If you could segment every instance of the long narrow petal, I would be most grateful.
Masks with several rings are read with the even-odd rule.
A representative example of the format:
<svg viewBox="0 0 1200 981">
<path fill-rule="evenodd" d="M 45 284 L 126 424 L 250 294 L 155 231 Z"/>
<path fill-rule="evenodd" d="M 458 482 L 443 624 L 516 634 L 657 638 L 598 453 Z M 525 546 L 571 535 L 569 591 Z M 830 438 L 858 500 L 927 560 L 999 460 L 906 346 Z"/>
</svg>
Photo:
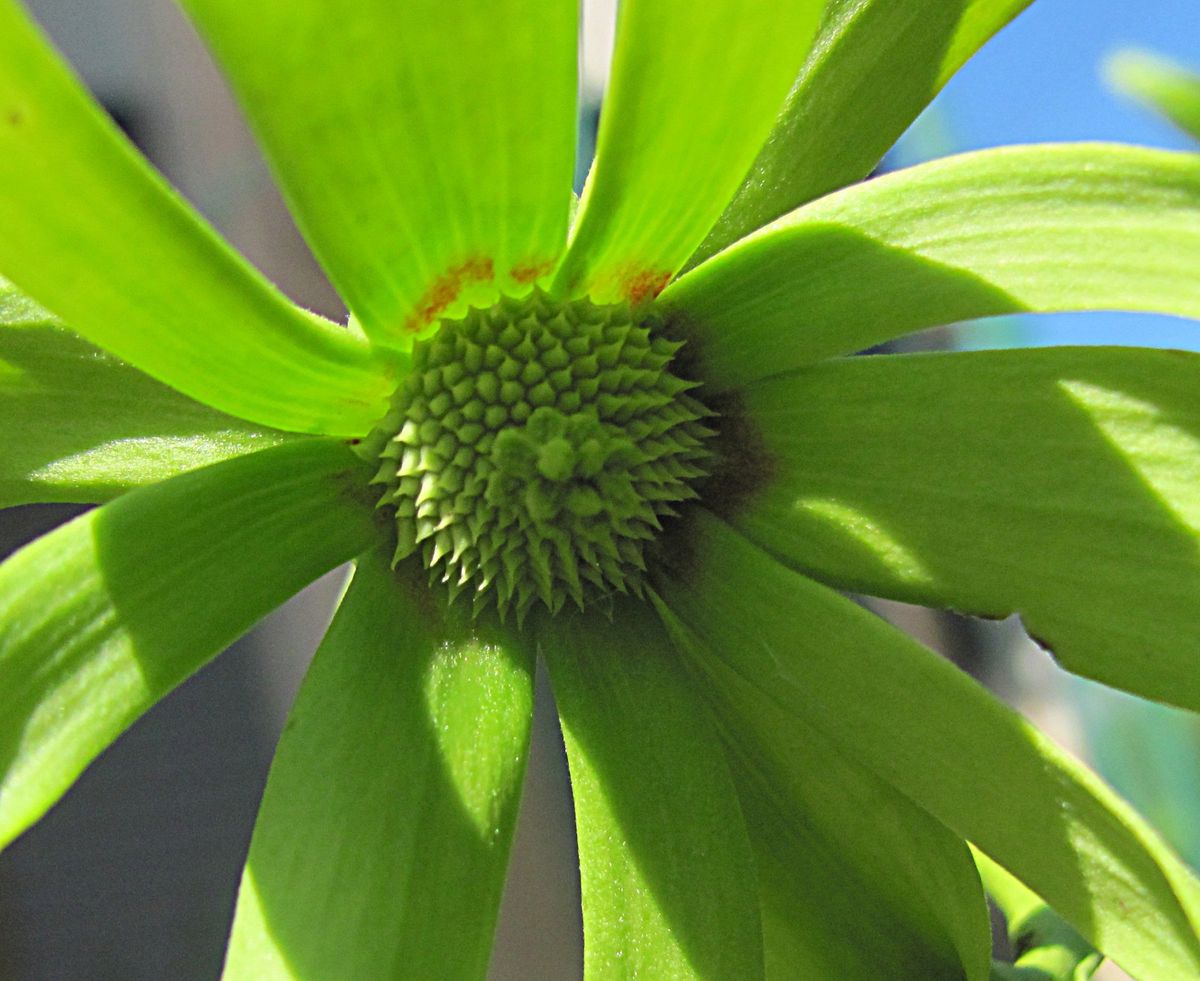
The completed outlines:
<svg viewBox="0 0 1200 981">
<path fill-rule="evenodd" d="M 830 0 L 819 35 L 773 129 L 733 199 L 690 264 L 706 259 L 760 226 L 813 199 L 865 178 L 952 75 L 989 39 L 1030 4 L 1028 0 Z"/>
<path fill-rule="evenodd" d="M 573 294 L 587 293 L 599 301 L 629 300 L 635 305 L 657 294 L 697 246 L 741 180 L 767 134 L 814 36 L 823 2 L 819 0 L 784 0 L 772 3 L 747 3 L 740 0 L 624 0 L 619 7 L 613 74 L 601 118 L 596 159 L 585 189 L 569 250 L 555 278 L 556 289 Z"/>
<path fill-rule="evenodd" d="M 246 454 L 288 440 L 290 434 L 255 426 L 213 410 L 178 393 L 75 336 L 54 318 L 0 280 L 0 418 L 0 507 L 35 501 L 99 502 L 134 487 L 152 483 L 233 456 Z"/>
<path fill-rule="evenodd" d="M 368 546 L 374 535 L 372 500 L 359 500 L 360 462 L 339 441 L 303 440 L 225 462 L 133 492 L 84 515 L 19 551 L 0 567 L 0 844 L 5 844 L 40 817 L 96 755 L 143 712 L 292 593 Z"/>
<path fill-rule="evenodd" d="M 541 648 L 550 670 L 570 764 L 580 855 L 585 937 L 585 976 L 592 981 L 614 978 L 762 978 L 762 940 L 753 858 L 723 751 L 708 715 L 663 628 L 642 604 L 620 603 L 611 621 L 597 616 L 557 617 L 540 628 Z"/>
<path fill-rule="evenodd" d="M 549 274 L 565 244 L 575 149 L 578 0 L 359 0 L 347 5 L 320 0 L 185 0 L 184 5 L 212 46 L 237 91 L 313 250 L 371 338 L 400 344 L 464 302 L 489 303 L 497 290 L 522 292 Z"/>
<path fill-rule="evenodd" d="M 526 653 L 509 638 L 430 608 L 418 580 L 393 574 L 387 557 L 374 553 L 359 560 L 352 583 L 304 681 L 272 766 L 242 881 L 224 978 L 252 981 L 279 979 L 382 981 L 401 978 L 464 980 L 485 977 L 525 766 L 532 709 L 532 649 Z"/>
<path fill-rule="evenodd" d="M 1113 58 L 1107 66 L 1110 78 L 1117 87 L 1148 104 L 1193 138 L 1200 140 L 1200 75 L 1162 57 L 1141 51 L 1126 51 Z"/>
<path fill-rule="evenodd" d="M 1020 612 L 1027 628 L 1070 670 L 1163 701 L 1200 710 L 1200 614 L 1200 355 L 1136 349 L 1064 348 L 856 359 L 828 363 L 751 386 L 744 394 L 746 414 L 764 442 L 757 448 L 772 476 L 731 518 L 748 536 L 788 563 L 824 581 L 854 590 L 995 617 Z"/>
<path fill-rule="evenodd" d="M 15 0 L 0 0 L 0 272 L 67 322 L 81 335 L 184 393 L 233 415 L 276 428 L 336 435 L 362 435 L 383 413 L 394 370 L 377 362 L 367 346 L 342 329 L 294 307 L 218 237 L 147 165 L 55 56 Z"/>
<path fill-rule="evenodd" d="M 850 353 L 915 330 L 970 319 L 1017 312 L 1116 309 L 1200 316 L 1200 156 L 1117 146 L 1076 144 L 987 150 L 942 160 L 876 179 L 799 209 L 688 274 L 662 296 L 661 305 L 697 341 L 707 381 L 724 388 L 834 355 Z"/>
<path fill-rule="evenodd" d="M 758 706 L 775 706 L 823 732 L 839 747 L 1028 884 L 1097 947 L 1142 981 L 1173 981 L 1200 976 L 1200 885 L 1146 824 L 1096 778 L 963 673 L 841 595 L 782 567 L 720 522 L 700 514 L 690 564 L 662 584 L 665 601 L 691 631 L 693 641 L 746 707 L 745 725 L 754 726 Z M 754 624 L 755 644 L 745 643 L 745 624 Z"/>
<path fill-rule="evenodd" d="M 762 900 L 767 977 L 781 980 L 799 978 L 875 979 L 882 977 L 987 981 L 991 936 L 985 900 L 969 849 L 964 842 L 882 780 L 838 751 L 818 729 L 724 679 L 718 667 L 690 644 L 686 629 L 659 603 L 663 618 L 691 667 L 707 682 L 703 687 L 723 725 L 740 800 L 756 856 Z"/>
</svg>

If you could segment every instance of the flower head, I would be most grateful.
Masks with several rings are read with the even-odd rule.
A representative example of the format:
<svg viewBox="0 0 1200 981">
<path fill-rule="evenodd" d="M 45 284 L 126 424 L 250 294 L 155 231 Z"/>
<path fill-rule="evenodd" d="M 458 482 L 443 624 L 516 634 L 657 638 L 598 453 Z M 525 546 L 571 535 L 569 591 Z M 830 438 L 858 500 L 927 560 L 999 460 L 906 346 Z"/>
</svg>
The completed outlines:
<svg viewBox="0 0 1200 981">
<path fill-rule="evenodd" d="M 569 598 L 582 610 L 586 599 L 641 590 L 645 546 L 663 530 L 662 519 L 678 514 L 672 506 L 697 496 L 690 483 L 703 474 L 706 410 L 687 391 L 696 386 L 669 371 L 678 346 L 634 321 L 628 303 L 598 307 L 585 300 L 559 303 L 536 287 L 532 294 L 444 324 L 429 343 L 416 342 L 411 369 L 387 416 L 366 441 L 363 452 L 381 464 L 375 480 L 386 487 L 382 502 L 397 518 L 396 562 L 419 551 L 433 582 L 446 584 L 453 598 L 467 586 L 478 610 L 495 603 L 502 619 L 511 606 L 523 617 L 535 599 L 553 613 Z"/>
<path fill-rule="evenodd" d="M 115 133 L 12 0 L 0 0 L 0 272 L 16 285 L 2 294 L 0 501 L 107 501 L 0 566 L 0 837 L 9 841 L 38 818 L 134 718 L 292 592 L 347 559 L 356 569 L 282 736 L 243 877 L 225 973 L 250 978 L 476 977 L 484 973 L 525 762 L 536 658 L 550 669 L 572 771 L 589 977 L 989 977 L 990 938 L 980 872 L 1023 930 L 1049 906 L 1078 932 L 1070 969 L 1094 962 L 1089 942 L 1143 979 L 1200 977 L 1200 888 L 1148 827 L 1093 777 L 958 671 L 838 594 L 841 588 L 998 617 L 1017 612 L 1066 667 L 1144 695 L 1200 710 L 1195 599 L 1200 590 L 1200 362 L 1182 353 L 1100 348 L 851 359 L 844 356 L 923 327 L 1017 311 L 1116 308 L 1200 316 L 1200 161 L 1112 145 L 1015 148 L 962 156 L 857 184 L 947 77 L 1024 3 L 867 0 L 816 2 L 625 0 L 594 167 L 571 219 L 578 10 L 569 0 L 183 2 L 237 90 L 306 238 L 353 314 L 342 326 L 297 309 L 231 252 Z"/>
</svg>

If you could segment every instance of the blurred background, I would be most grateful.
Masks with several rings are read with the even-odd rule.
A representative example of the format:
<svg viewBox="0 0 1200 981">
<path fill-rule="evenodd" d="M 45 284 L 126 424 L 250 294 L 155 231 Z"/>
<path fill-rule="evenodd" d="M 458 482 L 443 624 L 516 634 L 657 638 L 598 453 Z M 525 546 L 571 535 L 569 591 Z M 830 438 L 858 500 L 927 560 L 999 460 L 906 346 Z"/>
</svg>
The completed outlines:
<svg viewBox="0 0 1200 981">
<path fill-rule="evenodd" d="M 241 866 L 276 737 L 342 582 L 340 571 L 324 578 L 283 608 L 147 715 L 93 766 L 47 818 L 0 856 L 0 978 L 4 981 L 186 981 L 217 978 Z M 168 0 L 28 0 L 35 14 L 115 118 L 164 173 L 244 254 L 298 302 L 332 317 L 344 313 L 297 235 L 222 81 L 188 25 Z M 1194 0 L 1035 0 L 1035 4 L 960 73 L 882 165 L 888 169 L 967 149 L 1031 141 L 1104 139 L 1183 148 L 1187 142 L 1164 123 L 1105 88 L 1101 67 L 1108 54 L 1126 45 L 1151 48 L 1200 69 L 1200 5 Z M 893 604 L 877 604 L 883 613 L 985 680 L 1076 753 L 1086 756 L 1154 821 L 1193 864 L 1200 863 L 1200 725 L 1187 716 L 1065 676 L 1010 623 L 983 623 Z M 534 745 L 492 969 L 493 981 L 557 981 L 581 976 L 579 894 L 565 758 L 544 678 L 539 690 Z M 1006 318 L 917 337 L 908 348 L 1110 343 L 1200 349 L 1195 324 L 1145 316 L 1068 315 Z M 591 150 L 612 38 L 614 0 L 585 0 L 584 100 L 580 130 L 580 184 Z M 69 507 L 31 506 L 0 513 L 0 555 L 8 552 L 75 513 Z"/>
</svg>

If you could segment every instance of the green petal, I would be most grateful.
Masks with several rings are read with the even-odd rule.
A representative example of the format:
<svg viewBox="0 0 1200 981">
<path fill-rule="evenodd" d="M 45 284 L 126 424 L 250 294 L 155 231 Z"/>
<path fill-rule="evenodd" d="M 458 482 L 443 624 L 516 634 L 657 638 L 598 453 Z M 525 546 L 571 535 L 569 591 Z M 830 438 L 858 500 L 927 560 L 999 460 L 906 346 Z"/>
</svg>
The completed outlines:
<svg viewBox="0 0 1200 981">
<path fill-rule="evenodd" d="M 381 415 L 394 382 L 366 345 L 343 330 L 293 306 L 221 240 L 147 165 L 48 47 L 15 0 L 0 0 L 0 267 L 0 272 L 72 325 L 73 330 L 176 389 L 225 412 L 276 428 L 336 435 L 362 435 Z"/>
<path fill-rule="evenodd" d="M 576 0 L 360 0 L 334 5 L 325 0 L 184 0 L 184 5 L 211 44 L 243 103 L 311 247 L 371 338 L 397 344 L 468 302 L 489 305 L 498 291 L 522 292 L 549 274 L 565 244 L 575 148 L 578 8 Z"/>
<path fill-rule="evenodd" d="M 689 565 L 663 584 L 663 598 L 691 632 L 704 653 L 769 702 L 827 735 L 845 752 L 1026 882 L 1087 938 L 1141 981 L 1172 981 L 1200 976 L 1200 885 L 1151 829 L 1101 782 L 958 669 L 835 592 L 783 568 L 723 524 L 700 513 Z M 745 624 L 753 624 L 755 644 L 745 644 Z"/>
<path fill-rule="evenodd" d="M 767 134 L 815 33 L 823 0 L 786 0 L 774 3 L 747 3 L 736 0 L 625 0 L 619 6 L 612 78 L 600 122 L 596 159 L 586 185 L 568 252 L 555 278 L 555 289 L 574 295 L 587 293 L 600 302 L 627 300 L 636 305 L 655 296 L 694 250 L 738 185 Z"/>
<path fill-rule="evenodd" d="M 1059 979 L 1066 981 L 1087 981 L 1100 966 L 1103 957 L 1035 894 L 1022 883 L 985 855 L 976 850 L 975 855 L 987 891 L 1004 916 L 1010 946 L 1018 955 L 1011 974 L 1000 974 L 1005 979 L 1033 981 L 1040 978 Z"/>
<path fill-rule="evenodd" d="M 109 499 L 131 488 L 155 482 L 233 456 L 246 454 L 288 440 L 289 434 L 253 426 L 188 399 L 75 336 L 43 310 L 0 281 L 0 418 L 0 507 L 35 501 L 95 502 Z"/>
<path fill-rule="evenodd" d="M 1200 76 L 1165 58 L 1146 52 L 1132 50 L 1120 53 L 1108 62 L 1107 69 L 1110 80 L 1115 87 L 1148 104 L 1189 135 L 1200 140 Z"/>
<path fill-rule="evenodd" d="M 459 617 L 447 618 L 426 599 L 422 582 L 393 575 L 388 558 L 373 554 L 360 560 L 351 585 L 305 679 L 273 762 L 242 882 L 224 978 L 260 981 L 275 979 L 481 979 L 485 976 L 525 767 L 532 710 L 532 658 L 509 640 Z"/>
<path fill-rule="evenodd" d="M 698 343 L 706 380 L 722 389 L 837 354 L 850 353 L 915 330 L 975 318 L 1018 312 L 1112 309 L 1200 315 L 1200 156 L 1126 147 L 1075 144 L 989 150 L 946 159 L 876 179 L 799 209 L 688 274 L 662 296 L 661 306 Z"/>
<path fill-rule="evenodd" d="M 732 768 L 756 857 L 762 901 L 767 977 L 776 979 L 815 978 L 874 981 L 882 977 L 986 981 L 992 943 L 987 908 L 970 852 L 964 842 L 880 779 L 839 752 L 822 733 L 777 706 L 716 661 L 699 654 L 681 624 L 666 610 L 663 617 L 692 668 L 701 676 L 730 746 Z"/>
<path fill-rule="evenodd" d="M 640 603 L 618 603 L 612 622 L 603 617 L 558 615 L 538 630 L 561 718 L 571 774 L 580 855 L 585 937 L 585 977 L 598 981 L 618 978 L 707 979 L 751 979 L 763 977 L 762 940 L 752 855 L 723 752 L 705 708 L 654 613 Z"/>
<path fill-rule="evenodd" d="M 963 63 L 1032 1 L 1020 0 L 831 0 L 815 44 L 789 95 L 773 129 L 733 199 L 689 265 L 705 259 L 769 221 L 813 199 L 863 179 Z"/>
<path fill-rule="evenodd" d="M 325 440 L 303 440 L 225 462 L 133 492 L 84 515 L 19 551 L 0 567 L 0 844 L 5 844 L 40 817 L 97 754 L 155 702 L 302 586 L 365 548 L 374 535 L 372 502 L 357 500 L 361 464 L 343 444 Z"/>
<path fill-rule="evenodd" d="M 1062 348 L 854 359 L 820 365 L 756 384 L 744 392 L 745 410 L 764 441 L 759 449 L 773 475 L 731 520 L 752 539 L 789 563 L 838 587 L 994 617 L 1020 612 L 1028 630 L 1070 670 L 1159 700 L 1200 710 L 1200 676 L 1194 658 L 1200 643 L 1200 438 L 1200 354 L 1115 348 Z"/>
</svg>

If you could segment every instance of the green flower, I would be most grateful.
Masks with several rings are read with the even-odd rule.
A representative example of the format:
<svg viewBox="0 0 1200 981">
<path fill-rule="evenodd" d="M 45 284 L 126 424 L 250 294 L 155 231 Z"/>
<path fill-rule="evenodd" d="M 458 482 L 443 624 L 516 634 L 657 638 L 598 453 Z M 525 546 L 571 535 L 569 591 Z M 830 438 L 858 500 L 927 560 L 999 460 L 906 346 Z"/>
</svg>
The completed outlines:
<svg viewBox="0 0 1200 981">
<path fill-rule="evenodd" d="M 961 63 L 1025 4 L 1019 0 L 833 0 L 818 29 L 818 2 L 625 0 L 593 174 L 571 221 L 578 15 L 571 0 L 185 1 L 240 96 L 309 243 L 354 315 L 341 327 L 294 307 L 233 254 L 123 141 L 45 45 L 14 0 L 0 0 L 0 271 L 16 285 L 0 299 L 0 501 L 108 502 L 23 549 L 0 568 L 0 840 L 15 838 L 144 710 L 306 582 L 352 558 L 355 575 L 305 681 L 274 761 L 242 883 L 226 969 L 228 978 L 469 978 L 484 973 L 525 762 L 535 658 L 549 666 L 569 755 L 579 838 L 588 978 L 988 978 L 989 922 L 971 843 L 1026 885 L 1089 942 L 1141 979 L 1200 978 L 1200 887 L 1151 830 L 1100 782 L 956 669 L 840 595 L 841 589 L 1024 621 L 1067 668 L 1149 697 L 1199 710 L 1200 358 L 1179 352 L 1099 348 L 855 358 L 846 355 L 920 328 L 1018 311 L 1117 308 L 1200 316 L 1200 159 L 1112 145 L 1014 148 L 961 156 L 855 185 Z M 1028 925 L 1031 896 L 983 861 L 990 890 Z M 1057 969 L 1087 972 L 1096 959 L 1073 940 Z M 1059 933 L 1033 929 L 1034 954 Z"/>
</svg>

